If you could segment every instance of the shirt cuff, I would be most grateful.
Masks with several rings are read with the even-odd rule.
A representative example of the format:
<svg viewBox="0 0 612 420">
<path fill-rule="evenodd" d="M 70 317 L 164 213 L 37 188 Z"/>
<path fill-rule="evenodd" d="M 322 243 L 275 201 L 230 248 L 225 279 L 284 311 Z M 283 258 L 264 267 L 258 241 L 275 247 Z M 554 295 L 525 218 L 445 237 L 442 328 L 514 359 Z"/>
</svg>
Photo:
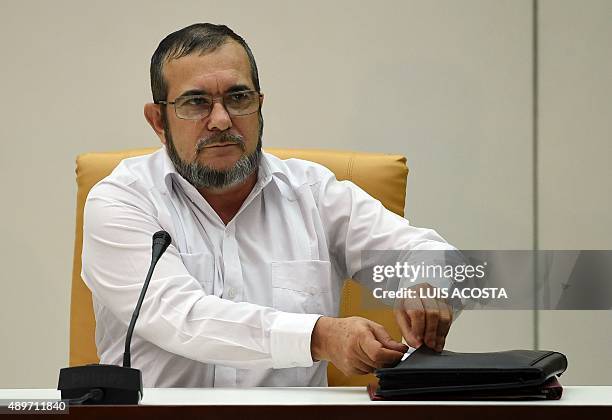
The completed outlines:
<svg viewBox="0 0 612 420">
<path fill-rule="evenodd" d="M 284 312 L 280 312 L 271 327 L 271 352 L 273 368 L 308 367 L 313 365 L 313 361 L 311 353 L 311 340 L 312 332 L 317 321 L 323 315 L 313 314 L 303 314 Z"/>
</svg>

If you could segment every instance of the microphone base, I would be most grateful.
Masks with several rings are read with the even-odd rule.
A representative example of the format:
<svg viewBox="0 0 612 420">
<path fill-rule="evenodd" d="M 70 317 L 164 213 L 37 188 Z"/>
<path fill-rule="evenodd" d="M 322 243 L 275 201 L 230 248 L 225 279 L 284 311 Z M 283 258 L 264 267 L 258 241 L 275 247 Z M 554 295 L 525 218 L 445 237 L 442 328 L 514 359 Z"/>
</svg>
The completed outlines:
<svg viewBox="0 0 612 420">
<path fill-rule="evenodd" d="M 102 396 L 84 401 L 82 405 L 137 405 L 142 397 L 143 393 L 141 370 L 114 365 L 94 364 L 90 365 L 62 368 L 59 375 L 58 388 L 61 392 L 61 399 L 78 399 L 95 389 L 102 390 Z"/>
</svg>

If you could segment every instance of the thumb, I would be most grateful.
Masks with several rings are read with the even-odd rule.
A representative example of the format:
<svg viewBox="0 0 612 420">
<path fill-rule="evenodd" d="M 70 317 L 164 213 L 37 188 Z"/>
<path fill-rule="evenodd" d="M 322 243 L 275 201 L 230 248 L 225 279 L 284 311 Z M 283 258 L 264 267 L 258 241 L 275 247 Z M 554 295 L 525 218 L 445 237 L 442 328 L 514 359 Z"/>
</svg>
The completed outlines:
<svg viewBox="0 0 612 420">
<path fill-rule="evenodd" d="M 378 324 L 374 324 L 372 328 L 373 333 L 375 337 L 385 348 L 403 353 L 404 353 L 408 350 L 408 346 L 393 339 L 384 328 L 384 327 Z"/>
</svg>

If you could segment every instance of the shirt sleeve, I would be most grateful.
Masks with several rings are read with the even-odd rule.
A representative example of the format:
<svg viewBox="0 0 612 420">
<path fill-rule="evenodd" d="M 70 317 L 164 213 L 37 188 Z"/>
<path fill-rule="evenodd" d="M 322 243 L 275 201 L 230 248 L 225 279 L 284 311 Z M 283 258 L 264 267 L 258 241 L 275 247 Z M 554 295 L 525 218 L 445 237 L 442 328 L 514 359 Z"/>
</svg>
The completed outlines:
<svg viewBox="0 0 612 420">
<path fill-rule="evenodd" d="M 435 230 L 411 226 L 408 220 L 386 209 L 381 202 L 372 197 L 356 185 L 349 181 L 338 181 L 331 172 L 320 184 L 319 197 L 319 203 L 320 213 L 327 233 L 331 251 L 345 268 L 347 276 L 352 277 L 365 268 L 362 263 L 362 251 L 378 250 L 409 251 L 453 251 L 457 249 L 446 242 Z"/>
<path fill-rule="evenodd" d="M 462 264 L 464 260 L 459 251 L 432 229 L 412 226 L 407 219 L 401 217 L 385 208 L 380 201 L 374 198 L 350 181 L 338 181 L 333 173 L 328 172 L 319 185 L 318 196 L 318 204 L 323 224 L 326 228 L 326 233 L 330 251 L 336 261 L 347 276 L 355 279 L 370 289 L 377 287 L 371 275 L 374 264 L 396 263 L 395 261 L 413 261 L 425 256 L 433 262 L 438 263 L 442 260 L 454 264 Z M 427 281 L 434 287 L 451 288 L 458 286 L 452 280 L 441 278 Z M 462 313 L 462 303 L 455 300 L 447 302 L 452 306 L 454 320 Z M 367 253 L 367 251 L 394 251 L 391 253 Z M 396 283 L 394 288 L 403 287 L 402 283 Z"/>
<path fill-rule="evenodd" d="M 320 315 L 288 313 L 271 308 L 245 302 L 234 302 L 206 294 L 199 282 L 187 271 L 175 246 L 171 244 L 157 264 L 144 299 L 134 334 L 169 352 L 204 363 L 220 364 L 237 368 L 273 368 L 306 367 L 313 365 L 310 347 L 311 332 Z M 91 190 L 85 205 L 82 263 L 82 278 L 98 301 L 124 323 L 126 331 L 150 265 L 152 235 L 161 228 L 155 208 L 142 194 L 127 187 L 103 183 Z"/>
</svg>

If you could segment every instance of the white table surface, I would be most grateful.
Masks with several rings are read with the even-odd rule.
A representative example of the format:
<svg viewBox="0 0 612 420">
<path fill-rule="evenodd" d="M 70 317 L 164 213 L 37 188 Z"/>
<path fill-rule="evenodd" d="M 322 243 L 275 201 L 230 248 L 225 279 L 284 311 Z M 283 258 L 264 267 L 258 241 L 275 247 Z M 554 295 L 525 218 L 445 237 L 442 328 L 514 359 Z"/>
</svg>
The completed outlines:
<svg viewBox="0 0 612 420">
<path fill-rule="evenodd" d="M 553 401 L 409 401 L 371 401 L 364 387 L 292 388 L 144 388 L 142 405 L 330 405 L 484 405 L 546 405 L 569 406 L 612 406 L 612 386 L 565 386 L 561 400 Z M 53 389 L 0 389 L 0 400 L 60 399 L 60 391 Z"/>
</svg>

